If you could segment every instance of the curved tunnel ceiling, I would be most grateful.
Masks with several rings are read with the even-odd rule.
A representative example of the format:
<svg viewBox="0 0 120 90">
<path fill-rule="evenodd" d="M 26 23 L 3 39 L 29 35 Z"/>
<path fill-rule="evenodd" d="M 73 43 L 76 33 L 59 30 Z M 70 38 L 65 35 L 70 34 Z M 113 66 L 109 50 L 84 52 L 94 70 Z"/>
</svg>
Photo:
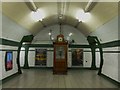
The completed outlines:
<svg viewBox="0 0 120 90">
<path fill-rule="evenodd" d="M 92 32 L 94 31 L 102 25 L 109 21 L 110 20 L 118 15 L 118 3 L 116 2 L 100 2 L 96 3 L 96 4 L 93 9 L 89 12 L 90 14 L 90 18 L 85 22 L 80 22 L 76 19 L 76 15 L 79 10 L 84 10 L 88 2 L 67 2 L 63 8 L 62 4 L 57 2 L 35 2 L 35 4 L 38 8 L 42 10 L 45 16 L 43 20 L 38 22 L 35 22 L 31 17 L 31 9 L 27 6 L 25 2 L 3 2 L 2 5 L 2 10 L 3 14 L 7 16 L 18 24 L 20 25 L 29 31 L 34 34 L 38 33 L 39 31 L 45 27 L 52 25 L 61 23 L 63 24 L 67 24 L 72 26 L 76 28 L 85 35 L 87 35 Z M 58 19 L 58 16 L 61 12 L 61 10 L 63 14 L 63 18 L 61 19 L 62 20 Z"/>
</svg>

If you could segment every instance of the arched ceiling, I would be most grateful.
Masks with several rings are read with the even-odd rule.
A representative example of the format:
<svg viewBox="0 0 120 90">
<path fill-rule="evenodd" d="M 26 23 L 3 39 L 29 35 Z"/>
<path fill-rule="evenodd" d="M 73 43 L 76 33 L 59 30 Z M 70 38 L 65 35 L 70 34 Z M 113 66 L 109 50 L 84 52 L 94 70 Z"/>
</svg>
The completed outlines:
<svg viewBox="0 0 120 90">
<path fill-rule="evenodd" d="M 15 21 L 15 22 L 23 27 L 27 30 L 34 34 L 38 33 L 39 31 L 45 27 L 52 25 L 61 23 L 62 24 L 67 24 L 72 26 L 76 28 L 85 35 L 87 35 L 92 32 L 94 31 L 102 25 L 109 21 L 110 20 L 118 15 L 118 3 L 116 2 L 97 2 L 90 12 L 89 13 L 91 17 L 85 22 L 80 22 L 76 19 L 76 15 L 78 11 L 83 9 L 84 10 L 87 5 L 89 0 L 87 0 L 87 2 L 52 2 L 34 2 L 37 7 L 44 12 L 44 17 L 42 21 L 35 22 L 31 17 L 31 13 L 32 11 L 27 5 L 25 2 L 3 2 L 2 5 L 2 11 L 4 15 L 8 16 L 11 20 Z M 63 18 L 61 19 L 58 18 L 61 13 L 63 14 Z"/>
</svg>

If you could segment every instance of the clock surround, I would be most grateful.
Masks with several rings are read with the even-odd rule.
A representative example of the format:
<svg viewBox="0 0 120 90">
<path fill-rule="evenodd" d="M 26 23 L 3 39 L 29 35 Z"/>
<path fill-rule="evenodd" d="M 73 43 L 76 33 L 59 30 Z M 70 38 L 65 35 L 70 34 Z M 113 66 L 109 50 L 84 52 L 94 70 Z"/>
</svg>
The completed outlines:
<svg viewBox="0 0 120 90">
<path fill-rule="evenodd" d="M 54 51 L 54 56 L 53 69 L 53 74 L 67 74 L 67 60 L 68 46 L 68 42 L 66 41 L 65 40 L 63 35 L 61 34 L 57 36 L 57 39 L 54 43 L 53 41 Z"/>
</svg>

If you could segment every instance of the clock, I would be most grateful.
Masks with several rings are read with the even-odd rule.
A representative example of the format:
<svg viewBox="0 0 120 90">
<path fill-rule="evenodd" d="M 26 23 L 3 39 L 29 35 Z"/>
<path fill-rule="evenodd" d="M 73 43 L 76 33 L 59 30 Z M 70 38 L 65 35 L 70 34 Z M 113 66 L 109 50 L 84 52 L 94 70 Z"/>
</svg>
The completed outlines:
<svg viewBox="0 0 120 90">
<path fill-rule="evenodd" d="M 64 36 L 61 34 L 57 36 L 57 41 L 59 42 L 63 42 L 64 40 Z"/>
<path fill-rule="evenodd" d="M 63 38 L 62 37 L 58 37 L 58 41 L 61 42 L 63 41 Z"/>
</svg>

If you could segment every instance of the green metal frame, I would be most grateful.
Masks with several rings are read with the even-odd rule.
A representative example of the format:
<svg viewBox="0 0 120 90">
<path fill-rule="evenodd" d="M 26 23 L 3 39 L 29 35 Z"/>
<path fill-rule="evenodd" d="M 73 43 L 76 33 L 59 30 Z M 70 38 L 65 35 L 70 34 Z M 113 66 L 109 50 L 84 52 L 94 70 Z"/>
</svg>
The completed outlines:
<svg viewBox="0 0 120 90">
<path fill-rule="evenodd" d="M 92 60 L 91 69 L 96 69 L 96 65 L 95 54 L 95 49 L 98 48 L 99 48 L 100 54 L 100 67 L 98 73 L 98 75 L 100 75 L 102 71 L 103 64 L 104 60 L 103 57 L 103 53 L 102 46 L 100 42 L 96 36 L 88 36 L 87 39 L 89 44 L 91 48 L 92 53 L 91 51 L 92 55 Z"/>
<path fill-rule="evenodd" d="M 22 73 L 20 65 L 20 52 L 22 45 L 23 42 L 31 42 L 33 40 L 34 36 L 32 35 L 26 35 L 28 36 L 24 36 L 20 42 L 19 44 L 17 56 L 17 60 L 18 72 L 19 74 L 23 74 Z M 25 62 L 24 66 L 26 66 L 27 68 L 28 62 L 28 53 L 29 47 L 25 50 L 26 56 L 25 54 L 26 58 L 25 56 Z"/>
</svg>

